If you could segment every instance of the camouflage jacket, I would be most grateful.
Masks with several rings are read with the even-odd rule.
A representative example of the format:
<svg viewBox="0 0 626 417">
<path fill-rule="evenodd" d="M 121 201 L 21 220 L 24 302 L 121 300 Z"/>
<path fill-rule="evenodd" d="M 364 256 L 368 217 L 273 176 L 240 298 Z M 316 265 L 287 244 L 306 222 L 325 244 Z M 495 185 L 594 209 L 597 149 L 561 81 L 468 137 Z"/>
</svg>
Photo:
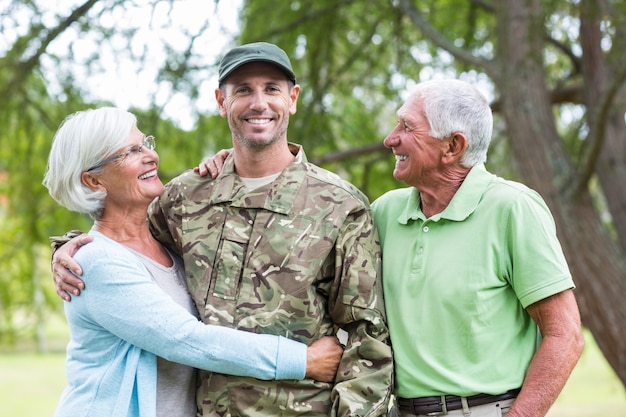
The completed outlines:
<svg viewBox="0 0 626 417">
<path fill-rule="evenodd" d="M 376 416 L 385 414 L 392 388 L 392 356 L 385 316 L 380 275 L 380 245 L 367 199 L 360 191 L 334 174 L 308 163 L 302 149 L 289 145 L 297 159 L 270 184 L 249 192 L 234 171 L 232 155 L 226 162 L 222 172 L 216 181 L 189 171 L 169 182 L 164 193 L 149 209 L 153 235 L 184 258 L 189 289 L 204 322 L 260 333 L 280 335 L 309 344 L 323 335 L 332 335 L 342 327 L 349 335 L 335 385 L 309 380 L 260 381 L 256 379 L 203 372 L 198 397 L 199 414 L 207 416 L 288 416 L 297 415 L 320 416 Z"/>
</svg>

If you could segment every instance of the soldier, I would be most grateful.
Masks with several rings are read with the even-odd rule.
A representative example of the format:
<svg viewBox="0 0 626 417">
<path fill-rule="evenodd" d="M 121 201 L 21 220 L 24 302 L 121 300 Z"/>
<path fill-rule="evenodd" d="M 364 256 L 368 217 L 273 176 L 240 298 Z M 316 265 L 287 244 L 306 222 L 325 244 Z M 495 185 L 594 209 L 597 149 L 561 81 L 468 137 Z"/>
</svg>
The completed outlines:
<svg viewBox="0 0 626 417">
<path fill-rule="evenodd" d="M 149 217 L 152 232 L 157 239 L 183 257 L 189 289 L 204 322 L 253 332 L 280 335 L 308 344 L 325 335 L 334 334 L 341 328 L 347 332 L 344 354 L 334 384 L 312 381 L 267 381 L 203 372 L 197 397 L 199 413 L 205 416 L 240 415 L 376 416 L 386 414 L 392 388 L 393 368 L 380 279 L 380 245 L 367 198 L 357 189 L 334 174 L 308 163 L 302 147 L 287 141 L 288 116 L 295 113 L 300 89 L 288 57 L 282 49 L 267 43 L 253 43 L 234 48 L 222 58 L 219 68 L 219 87 L 215 91 L 220 115 L 228 120 L 234 149 L 216 180 L 187 171 L 167 184 L 165 192 L 150 206 Z M 77 282 L 63 277 L 60 268 L 54 271 L 59 294 L 70 288 L 60 281 Z M 57 253 L 54 261 L 76 267 L 70 259 Z"/>
</svg>

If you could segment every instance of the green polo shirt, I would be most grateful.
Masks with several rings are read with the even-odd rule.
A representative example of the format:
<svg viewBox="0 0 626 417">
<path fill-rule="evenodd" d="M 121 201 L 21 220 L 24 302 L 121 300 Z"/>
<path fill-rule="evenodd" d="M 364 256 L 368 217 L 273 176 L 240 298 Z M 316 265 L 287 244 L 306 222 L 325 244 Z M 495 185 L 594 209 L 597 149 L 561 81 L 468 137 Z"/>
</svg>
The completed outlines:
<svg viewBox="0 0 626 417">
<path fill-rule="evenodd" d="M 427 219 L 419 208 L 420 194 L 414 187 L 390 191 L 372 203 L 375 222 L 379 230 L 383 251 L 383 284 L 388 321 L 394 354 L 396 377 L 396 395 L 407 398 L 446 394 L 464 396 L 480 393 L 497 394 L 520 387 L 540 337 L 537 327 L 525 310 L 528 305 L 557 293 L 575 287 L 555 232 L 555 224 L 547 206 L 538 194 L 521 184 L 504 180 L 486 171 L 482 163 L 472 169 L 448 206 L 444 211 Z"/>
</svg>

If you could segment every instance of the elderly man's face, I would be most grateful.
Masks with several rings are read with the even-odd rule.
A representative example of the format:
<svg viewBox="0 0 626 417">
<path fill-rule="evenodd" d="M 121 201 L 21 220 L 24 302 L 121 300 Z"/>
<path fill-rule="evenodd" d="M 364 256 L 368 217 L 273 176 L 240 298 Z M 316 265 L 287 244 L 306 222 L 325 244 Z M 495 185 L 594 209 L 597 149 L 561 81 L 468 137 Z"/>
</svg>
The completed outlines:
<svg viewBox="0 0 626 417">
<path fill-rule="evenodd" d="M 448 146 L 447 141 L 433 138 L 429 133 L 430 128 L 424 112 L 422 99 L 411 96 L 398 111 L 398 124 L 384 140 L 384 145 L 392 150 L 396 158 L 396 163 L 393 174 L 395 178 L 413 186 L 417 187 L 429 178 L 443 170 L 442 157 Z"/>
<path fill-rule="evenodd" d="M 279 68 L 272 64 L 260 62 L 254 62 L 244 65 L 234 71 L 227 79 L 221 89 L 215 90 L 221 116 L 227 118 L 232 132 L 235 146 L 242 145 L 246 147 L 261 148 L 269 146 L 286 137 L 290 114 L 295 114 L 299 88 L 298 84 L 291 88 L 286 76 Z"/>
</svg>

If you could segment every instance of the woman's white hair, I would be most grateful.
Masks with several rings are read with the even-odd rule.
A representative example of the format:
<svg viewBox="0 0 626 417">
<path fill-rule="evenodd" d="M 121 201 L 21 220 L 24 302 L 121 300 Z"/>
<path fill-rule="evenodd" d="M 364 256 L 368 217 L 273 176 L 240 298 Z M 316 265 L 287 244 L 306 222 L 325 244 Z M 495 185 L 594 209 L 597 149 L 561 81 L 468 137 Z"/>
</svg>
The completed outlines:
<svg viewBox="0 0 626 417">
<path fill-rule="evenodd" d="M 61 205 L 72 211 L 86 213 L 95 218 L 100 215 L 104 205 L 105 192 L 92 190 L 82 182 L 81 174 L 89 168 L 126 145 L 131 131 L 136 124 L 136 117 L 127 111 L 110 107 L 96 108 L 74 113 L 67 117 L 62 123 L 54 137 L 43 182 L 53 199 Z M 97 168 L 91 172 L 97 173 L 103 168 Z"/>
<path fill-rule="evenodd" d="M 463 166 L 470 167 L 486 161 L 493 128 L 493 118 L 491 109 L 487 100 L 475 87 L 464 81 L 453 79 L 426 81 L 418 84 L 413 94 L 423 100 L 423 109 L 430 126 L 430 135 L 434 138 L 443 139 L 457 132 L 463 133 L 468 138 L 468 146 L 460 161 Z"/>
</svg>

